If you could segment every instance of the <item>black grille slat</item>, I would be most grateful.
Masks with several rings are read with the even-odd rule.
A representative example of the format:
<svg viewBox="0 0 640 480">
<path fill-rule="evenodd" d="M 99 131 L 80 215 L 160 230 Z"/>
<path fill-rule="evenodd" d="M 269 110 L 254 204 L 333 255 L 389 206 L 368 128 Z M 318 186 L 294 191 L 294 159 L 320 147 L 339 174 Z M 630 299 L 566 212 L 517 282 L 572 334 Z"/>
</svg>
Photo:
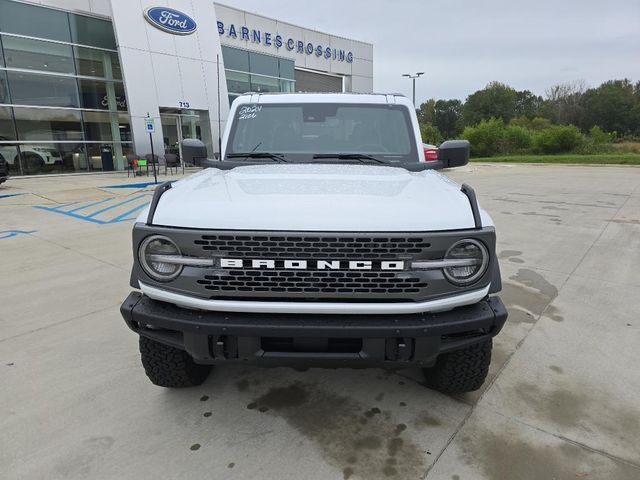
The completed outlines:
<svg viewBox="0 0 640 480">
<path fill-rule="evenodd" d="M 204 275 L 204 279 L 197 281 L 206 289 L 212 291 L 227 291 L 235 289 L 245 292 L 247 287 L 253 290 L 265 292 L 317 293 L 321 292 L 346 294 L 351 293 L 400 294 L 416 293 L 421 290 L 415 286 L 426 287 L 426 283 L 421 283 L 419 278 L 399 278 L 387 272 L 303 272 L 292 270 L 269 271 L 259 270 L 232 270 L 227 272 L 216 274 Z M 315 276 L 311 277 L 300 277 L 301 273 Z M 277 281 L 274 281 L 274 274 L 277 274 Z"/>
<path fill-rule="evenodd" d="M 194 241 L 194 245 L 207 252 L 215 252 L 227 255 L 234 255 L 238 258 L 254 258 L 321 259 L 326 258 L 356 260 L 383 260 L 413 257 L 424 254 L 430 249 L 431 245 L 426 239 L 418 237 L 377 237 L 373 236 L 369 238 L 309 237 L 254 236 L 242 235 L 234 236 L 228 235 L 203 235 Z"/>
</svg>

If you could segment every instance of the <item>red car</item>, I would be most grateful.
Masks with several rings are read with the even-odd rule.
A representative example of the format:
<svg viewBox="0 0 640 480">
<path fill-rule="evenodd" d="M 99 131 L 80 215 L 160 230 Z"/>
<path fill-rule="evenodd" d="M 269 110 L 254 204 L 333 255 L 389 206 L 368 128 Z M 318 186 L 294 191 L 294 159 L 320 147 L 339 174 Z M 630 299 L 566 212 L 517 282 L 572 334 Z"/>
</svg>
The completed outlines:
<svg viewBox="0 0 640 480">
<path fill-rule="evenodd" d="M 434 161 L 438 159 L 438 147 L 434 145 L 423 143 L 425 161 L 429 162 L 430 161 Z"/>
</svg>

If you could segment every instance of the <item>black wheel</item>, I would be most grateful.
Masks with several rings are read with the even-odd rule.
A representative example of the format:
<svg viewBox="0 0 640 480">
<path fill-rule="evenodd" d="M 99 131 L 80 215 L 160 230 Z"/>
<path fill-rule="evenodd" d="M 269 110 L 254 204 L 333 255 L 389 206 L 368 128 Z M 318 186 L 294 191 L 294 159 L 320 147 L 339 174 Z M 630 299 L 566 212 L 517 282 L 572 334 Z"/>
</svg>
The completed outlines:
<svg viewBox="0 0 640 480">
<path fill-rule="evenodd" d="M 140 336 L 139 342 L 142 364 L 149 379 L 156 385 L 169 388 L 180 388 L 196 386 L 202 384 L 208 376 L 211 369 L 211 365 L 202 365 L 196 364 L 187 352 L 167 345 L 162 344 L 148 338 Z"/>
<path fill-rule="evenodd" d="M 473 391 L 479 389 L 485 381 L 491 360 L 492 340 L 481 342 L 464 348 L 440 355 L 433 367 L 424 370 L 427 386 L 433 389 L 446 394 L 458 394 Z"/>
</svg>

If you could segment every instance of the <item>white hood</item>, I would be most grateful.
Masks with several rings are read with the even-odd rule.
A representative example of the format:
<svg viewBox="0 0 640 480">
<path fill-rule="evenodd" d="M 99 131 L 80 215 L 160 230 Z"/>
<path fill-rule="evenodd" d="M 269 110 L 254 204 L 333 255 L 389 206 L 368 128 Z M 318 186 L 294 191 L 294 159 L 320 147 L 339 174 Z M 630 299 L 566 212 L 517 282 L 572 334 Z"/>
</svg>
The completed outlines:
<svg viewBox="0 0 640 480">
<path fill-rule="evenodd" d="M 234 168 L 230 170 L 207 169 L 178 182 L 161 197 L 153 221 L 157 225 L 207 229 L 306 231 L 396 231 L 401 232 L 474 228 L 474 221 L 468 198 L 460 191 L 460 186 L 436 171 L 409 172 L 404 169 L 364 165 L 297 164 L 267 164 Z M 483 226 L 492 224 L 489 216 L 482 212 Z M 146 220 L 146 211 L 139 216 L 140 221 Z"/>
</svg>

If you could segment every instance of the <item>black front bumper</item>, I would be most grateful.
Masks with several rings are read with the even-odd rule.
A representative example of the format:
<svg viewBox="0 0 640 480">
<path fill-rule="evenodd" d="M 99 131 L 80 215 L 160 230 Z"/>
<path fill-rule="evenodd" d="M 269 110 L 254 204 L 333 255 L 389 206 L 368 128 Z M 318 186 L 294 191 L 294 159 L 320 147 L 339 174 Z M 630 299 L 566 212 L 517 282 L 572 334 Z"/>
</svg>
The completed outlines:
<svg viewBox="0 0 640 480">
<path fill-rule="evenodd" d="M 406 364 L 415 363 L 424 366 L 433 364 L 438 355 L 489 339 L 498 334 L 507 319 L 507 312 L 499 297 L 490 297 L 473 305 L 460 307 L 448 312 L 393 315 L 314 315 L 235 313 L 188 310 L 168 303 L 156 301 L 137 292 L 132 292 L 121 306 L 121 312 L 129 328 L 140 335 L 187 351 L 197 363 L 212 364 L 236 361 L 277 365 L 358 366 Z"/>
</svg>

